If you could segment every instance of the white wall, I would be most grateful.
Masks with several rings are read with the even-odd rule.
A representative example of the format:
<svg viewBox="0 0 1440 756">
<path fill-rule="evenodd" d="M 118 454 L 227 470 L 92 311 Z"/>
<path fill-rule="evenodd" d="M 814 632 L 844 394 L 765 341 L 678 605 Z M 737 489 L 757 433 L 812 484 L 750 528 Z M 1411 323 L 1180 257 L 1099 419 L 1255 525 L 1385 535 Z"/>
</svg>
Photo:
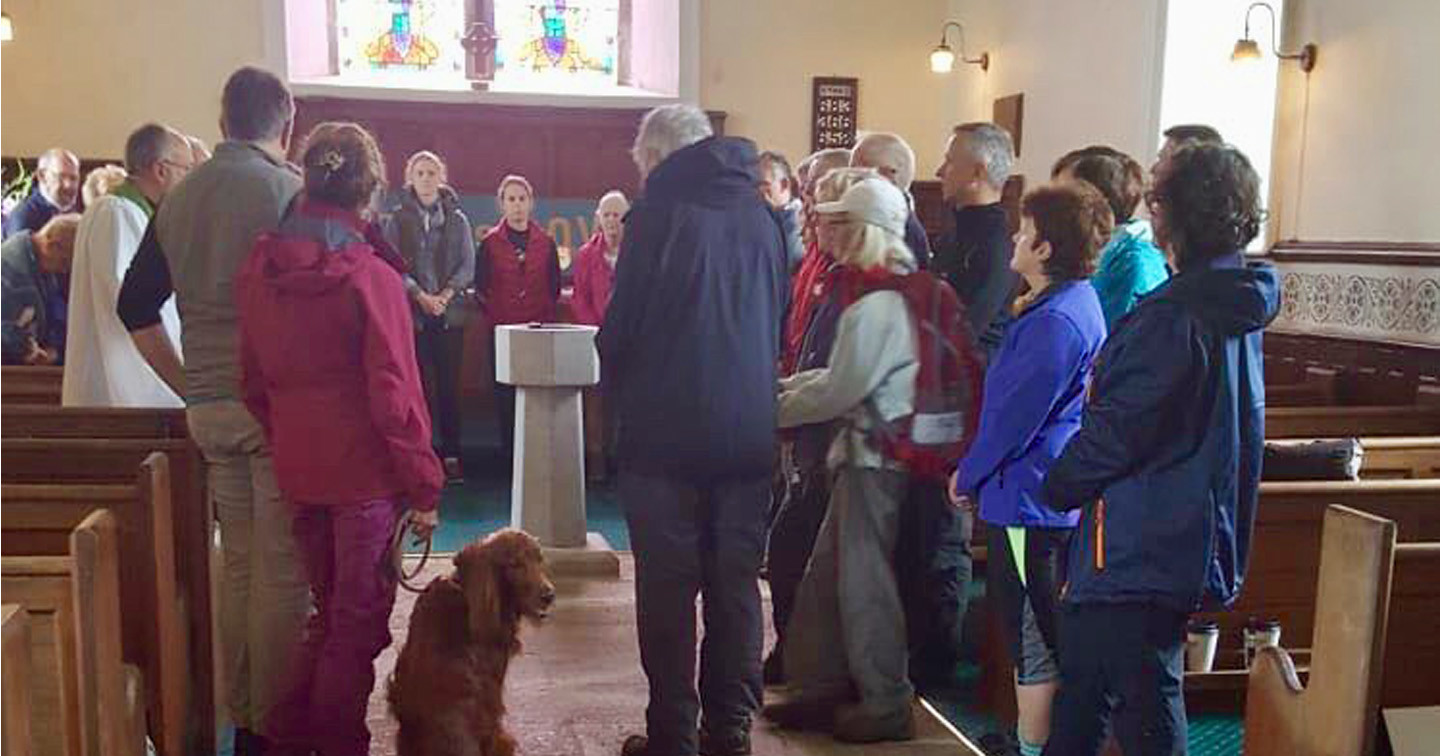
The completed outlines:
<svg viewBox="0 0 1440 756">
<path fill-rule="evenodd" d="M 937 42 L 947 0 L 707 0 L 702 11 L 701 101 L 705 107 L 729 112 L 727 131 L 753 138 L 765 148 L 779 149 L 795 162 L 810 151 L 811 79 L 815 76 L 859 77 L 859 129 L 895 131 L 907 139 L 917 152 L 917 176 L 929 179 L 941 158 L 949 127 L 956 121 L 957 109 L 953 87 L 954 77 L 930 73 L 928 55 Z"/>
<path fill-rule="evenodd" d="M 1282 238 L 1322 241 L 1440 242 L 1440 74 L 1434 48 L 1440 37 L 1440 2 L 1431 0 L 1291 0 L 1284 38 L 1287 49 L 1312 41 L 1319 46 L 1317 65 L 1308 80 L 1294 65 L 1282 66 L 1271 220 Z"/>
<path fill-rule="evenodd" d="M 7 155 L 33 155 L 59 143 L 84 156 L 120 156 L 127 133 L 147 120 L 161 119 L 212 141 L 218 137 L 218 89 L 231 69 L 249 63 L 276 65 L 280 55 L 281 0 L 157 0 L 110 2 L 91 0 L 6 0 L 5 9 L 15 22 L 16 39 L 0 48 L 0 151 Z M 860 127 L 897 131 L 915 144 L 922 179 L 933 171 L 956 110 L 952 79 L 930 73 L 927 55 L 935 43 L 948 0 L 902 0 L 904 13 L 877 13 L 874 0 L 704 0 L 698 40 L 683 41 L 701 47 L 701 105 L 730 113 L 729 128 L 798 159 L 809 149 L 810 79 L 817 74 L 860 77 Z"/>
<path fill-rule="evenodd" d="M 1094 143 L 1109 144 L 1147 163 L 1157 146 L 1159 80 L 1164 22 L 1164 0 L 1007 0 L 1001 3 L 984 0 L 949 0 L 950 17 L 964 25 L 971 57 L 988 50 L 992 60 L 988 75 L 974 66 L 959 66 L 960 112 L 964 120 L 990 120 L 994 98 L 1024 92 L 1023 141 L 1018 170 L 1033 184 L 1048 179 L 1051 163 L 1068 150 Z"/>
</svg>

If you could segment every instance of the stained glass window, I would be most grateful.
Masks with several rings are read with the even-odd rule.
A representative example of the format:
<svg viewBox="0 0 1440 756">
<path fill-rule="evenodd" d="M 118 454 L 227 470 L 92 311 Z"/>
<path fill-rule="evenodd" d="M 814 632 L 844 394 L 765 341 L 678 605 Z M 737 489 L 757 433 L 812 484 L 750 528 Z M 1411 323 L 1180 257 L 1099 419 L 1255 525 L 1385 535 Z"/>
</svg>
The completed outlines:
<svg viewBox="0 0 1440 756">
<path fill-rule="evenodd" d="M 620 0 L 494 0 L 495 29 L 499 39 L 496 54 L 496 83 L 508 88 L 541 90 L 570 88 L 577 84 L 616 85 L 618 78 Z"/>
<path fill-rule="evenodd" d="M 338 72 L 342 77 L 383 81 L 429 82 L 436 85 L 461 84 L 465 77 L 465 51 L 459 42 L 467 28 L 467 0 L 334 0 L 336 53 Z"/>
</svg>

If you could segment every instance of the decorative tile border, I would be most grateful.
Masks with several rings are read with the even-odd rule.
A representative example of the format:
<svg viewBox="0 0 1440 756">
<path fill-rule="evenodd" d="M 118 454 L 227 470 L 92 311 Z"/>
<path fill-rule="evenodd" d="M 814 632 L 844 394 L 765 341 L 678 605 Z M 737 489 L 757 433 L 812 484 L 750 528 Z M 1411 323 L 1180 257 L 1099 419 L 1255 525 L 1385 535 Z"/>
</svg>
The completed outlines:
<svg viewBox="0 0 1440 756">
<path fill-rule="evenodd" d="M 1283 331 L 1351 338 L 1396 341 L 1440 347 L 1440 266 L 1281 261 L 1275 262 L 1282 276 L 1283 295 L 1281 312 L 1273 327 Z"/>
</svg>

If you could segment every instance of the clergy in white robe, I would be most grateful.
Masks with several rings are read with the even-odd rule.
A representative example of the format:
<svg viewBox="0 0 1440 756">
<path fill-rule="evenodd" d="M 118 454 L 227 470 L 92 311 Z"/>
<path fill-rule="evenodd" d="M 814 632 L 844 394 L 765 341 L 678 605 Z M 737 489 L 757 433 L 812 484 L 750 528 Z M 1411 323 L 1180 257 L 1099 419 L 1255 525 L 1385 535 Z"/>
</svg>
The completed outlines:
<svg viewBox="0 0 1440 756">
<path fill-rule="evenodd" d="M 140 245 L 157 201 L 193 166 L 194 159 L 183 136 L 163 126 L 151 124 L 137 130 L 126 144 L 126 162 L 131 178 L 85 211 L 78 232 L 71 275 L 68 327 L 62 395 L 63 406 L 181 408 L 185 404 L 146 362 L 116 312 L 121 282 Z M 176 350 L 180 352 L 180 321 L 173 297 L 162 309 L 162 323 Z"/>
</svg>

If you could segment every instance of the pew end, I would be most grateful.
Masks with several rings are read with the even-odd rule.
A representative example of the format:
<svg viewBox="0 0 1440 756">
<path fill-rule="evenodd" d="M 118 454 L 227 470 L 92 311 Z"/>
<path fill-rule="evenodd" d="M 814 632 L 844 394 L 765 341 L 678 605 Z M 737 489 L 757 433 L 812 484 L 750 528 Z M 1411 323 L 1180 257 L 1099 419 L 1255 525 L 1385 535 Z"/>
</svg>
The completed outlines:
<svg viewBox="0 0 1440 756">
<path fill-rule="evenodd" d="M 30 756 L 35 752 L 31 737 L 31 639 L 29 613 L 19 604 L 5 604 L 0 609 L 0 625 L 3 629 L 3 738 L 0 743 L 4 756 Z"/>
</svg>

